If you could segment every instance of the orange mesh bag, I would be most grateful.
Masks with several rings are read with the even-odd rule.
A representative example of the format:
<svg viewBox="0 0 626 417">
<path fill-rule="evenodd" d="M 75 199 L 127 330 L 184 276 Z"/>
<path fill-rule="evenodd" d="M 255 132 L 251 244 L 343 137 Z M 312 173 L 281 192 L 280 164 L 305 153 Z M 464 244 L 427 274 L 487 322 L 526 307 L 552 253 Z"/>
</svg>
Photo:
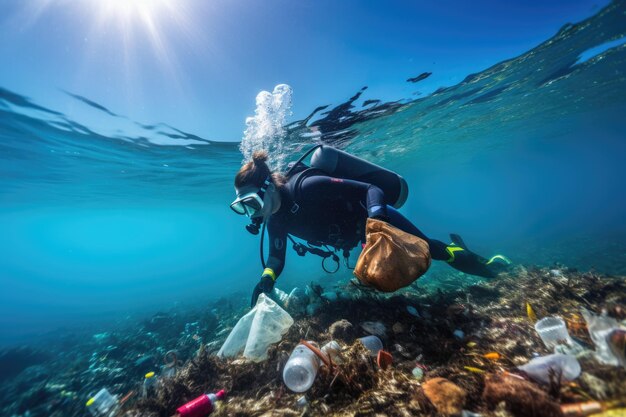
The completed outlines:
<svg viewBox="0 0 626 417">
<path fill-rule="evenodd" d="M 362 283 L 384 292 L 392 292 L 409 285 L 426 272 L 431 264 L 431 258 L 428 243 L 421 238 L 405 232 L 383 221 L 368 218 L 366 228 L 366 244 L 355 266 L 354 273 Z"/>
</svg>

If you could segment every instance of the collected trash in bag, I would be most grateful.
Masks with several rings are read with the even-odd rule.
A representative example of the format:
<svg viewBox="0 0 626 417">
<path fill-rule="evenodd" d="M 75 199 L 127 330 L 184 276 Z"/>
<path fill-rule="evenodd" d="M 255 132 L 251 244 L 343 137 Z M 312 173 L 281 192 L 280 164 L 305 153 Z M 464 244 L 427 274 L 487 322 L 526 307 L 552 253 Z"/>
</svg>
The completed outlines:
<svg viewBox="0 0 626 417">
<path fill-rule="evenodd" d="M 426 272 L 430 266 L 431 260 L 428 243 L 418 237 L 405 232 L 383 221 L 368 218 L 366 229 L 366 238 L 367 242 L 358 260 L 354 270 L 355 276 L 364 284 L 384 292 L 392 292 L 409 285 Z"/>
<path fill-rule="evenodd" d="M 243 351 L 243 357 L 257 362 L 267 359 L 267 351 L 270 345 L 281 340 L 284 335 L 294 322 L 291 316 L 271 299 L 261 294 L 258 299 L 255 307 L 238 321 L 219 351 L 217 356 L 222 357 L 234 357 L 238 355 Z"/>
<path fill-rule="evenodd" d="M 546 384 L 551 383 L 551 378 L 567 382 L 572 381 L 578 377 L 582 371 L 579 363 L 575 356 L 562 354 L 552 354 L 546 356 L 538 357 L 533 359 L 526 364 L 518 367 L 534 380 Z"/>
<path fill-rule="evenodd" d="M 581 307 L 581 312 L 586 322 L 589 333 L 596 347 L 595 356 L 601 363 L 612 365 L 621 365 L 626 367 L 626 332 L 615 319 L 604 315 L 596 315 Z"/>
</svg>

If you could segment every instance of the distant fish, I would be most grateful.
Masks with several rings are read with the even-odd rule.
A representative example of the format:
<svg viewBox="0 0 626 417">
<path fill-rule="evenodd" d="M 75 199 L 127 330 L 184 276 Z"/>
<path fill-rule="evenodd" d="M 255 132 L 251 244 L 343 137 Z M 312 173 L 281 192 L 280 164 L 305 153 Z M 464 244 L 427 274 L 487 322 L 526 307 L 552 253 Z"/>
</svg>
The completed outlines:
<svg viewBox="0 0 626 417">
<path fill-rule="evenodd" d="M 425 79 L 429 77 L 432 73 L 430 72 L 424 72 L 417 76 L 406 80 L 407 82 L 416 83 Z"/>
<path fill-rule="evenodd" d="M 531 305 L 527 301 L 526 306 L 526 310 L 528 318 L 531 322 L 531 323 L 535 323 L 537 321 L 537 317 Z"/>
<path fill-rule="evenodd" d="M 477 343 L 472 341 L 471 341 L 467 343 L 467 347 L 472 348 L 476 347 L 477 345 Z"/>
</svg>

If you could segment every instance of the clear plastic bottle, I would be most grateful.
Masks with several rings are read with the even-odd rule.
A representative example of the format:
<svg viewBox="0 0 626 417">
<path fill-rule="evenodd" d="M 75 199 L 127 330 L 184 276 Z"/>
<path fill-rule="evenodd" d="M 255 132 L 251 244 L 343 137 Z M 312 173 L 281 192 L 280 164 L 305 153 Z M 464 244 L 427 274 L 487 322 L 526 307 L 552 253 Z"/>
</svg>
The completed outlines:
<svg viewBox="0 0 626 417">
<path fill-rule="evenodd" d="M 155 372 L 150 372 L 145 375 L 142 388 L 142 397 L 147 398 L 153 396 L 156 392 L 158 382 L 158 378 L 156 376 Z"/>
<path fill-rule="evenodd" d="M 284 367 L 283 374 L 283 379 L 286 386 L 291 390 L 299 393 L 307 391 L 312 385 L 316 377 L 320 364 L 320 360 L 314 352 L 304 345 L 300 344 L 293 351 Z"/>
<path fill-rule="evenodd" d="M 110 394 L 106 388 L 102 388 L 98 393 L 87 401 L 86 405 L 90 413 L 95 417 L 108 417 L 112 416 L 116 414 L 119 408 L 119 403 L 116 397 Z"/>
<path fill-rule="evenodd" d="M 212 393 L 202 395 L 178 408 L 175 415 L 172 417 L 204 417 L 209 415 L 215 410 L 216 402 L 219 400 L 223 400 L 226 394 L 224 390 L 221 390 L 214 394 Z"/>
</svg>

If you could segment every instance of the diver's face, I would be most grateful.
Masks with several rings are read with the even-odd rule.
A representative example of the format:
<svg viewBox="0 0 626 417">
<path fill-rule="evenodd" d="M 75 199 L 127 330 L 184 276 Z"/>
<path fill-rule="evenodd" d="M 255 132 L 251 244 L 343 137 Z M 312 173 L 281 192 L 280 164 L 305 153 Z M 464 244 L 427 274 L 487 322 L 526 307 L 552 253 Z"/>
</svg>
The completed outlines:
<svg viewBox="0 0 626 417">
<path fill-rule="evenodd" d="M 260 189 L 252 185 L 234 189 L 236 190 L 237 197 L 233 203 L 231 203 L 231 207 L 237 214 L 244 215 L 250 218 L 268 217 L 272 214 L 274 200 L 273 196 L 276 189 L 274 184 L 270 184 L 267 188 L 262 200 L 258 194 Z"/>
</svg>

